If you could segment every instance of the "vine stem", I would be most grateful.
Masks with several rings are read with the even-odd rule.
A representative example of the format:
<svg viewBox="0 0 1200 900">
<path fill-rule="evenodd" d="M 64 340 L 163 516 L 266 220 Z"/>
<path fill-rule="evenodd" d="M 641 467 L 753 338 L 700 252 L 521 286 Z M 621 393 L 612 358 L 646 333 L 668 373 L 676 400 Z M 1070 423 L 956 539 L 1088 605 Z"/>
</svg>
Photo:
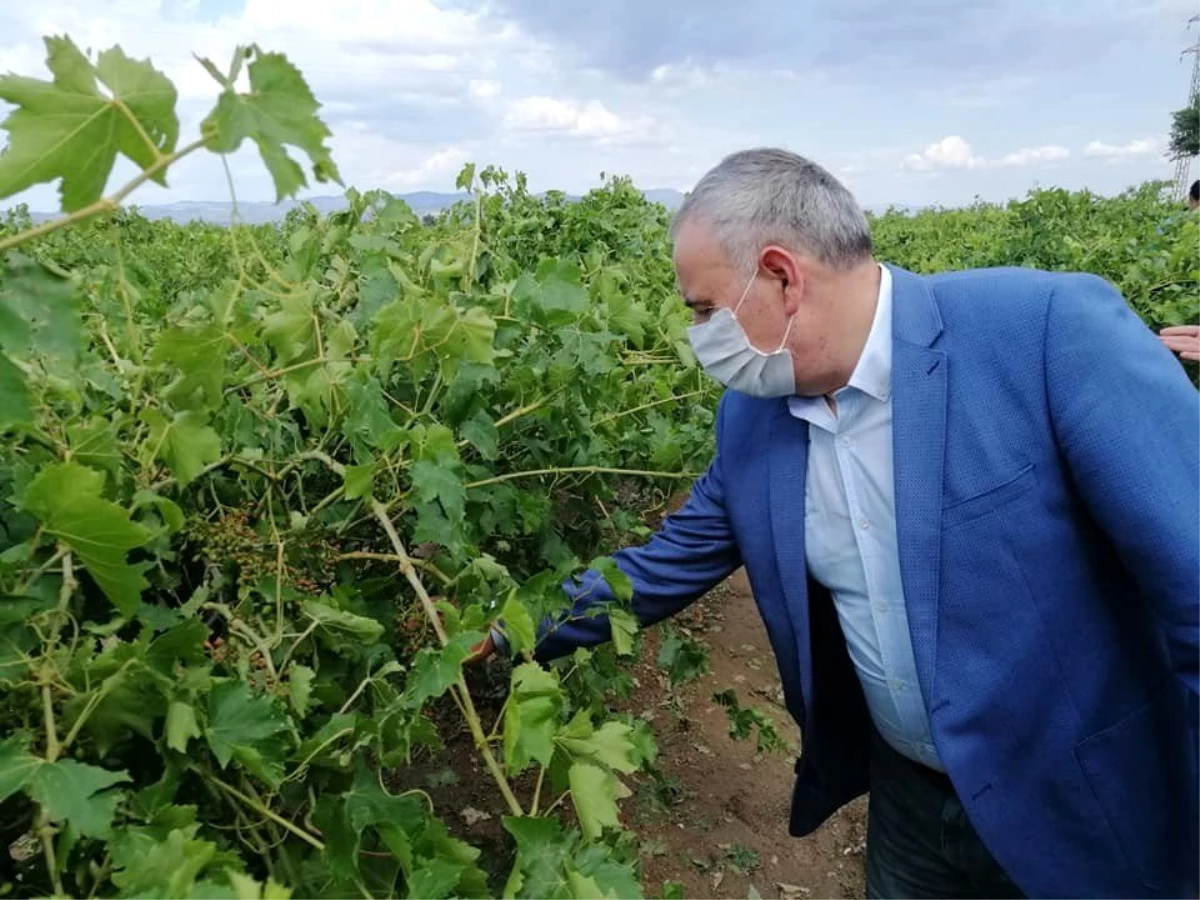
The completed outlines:
<svg viewBox="0 0 1200 900">
<path fill-rule="evenodd" d="M 398 558 L 401 572 L 417 594 L 423 609 L 440 641 L 444 647 L 449 641 L 440 616 L 387 512 L 386 507 L 377 498 L 371 498 L 371 508 L 387 535 Z M 452 689 L 457 692 L 457 697 L 477 748 L 513 815 L 523 816 L 524 812 L 507 779 L 498 763 L 484 734 L 481 721 L 464 678 L 460 676 L 457 683 Z"/>
<path fill-rule="evenodd" d="M 325 843 L 276 813 L 258 801 L 223 781 L 214 775 L 205 773 L 210 780 L 223 790 L 266 818 L 284 828 L 309 844 L 319 851 L 325 851 Z"/>
<path fill-rule="evenodd" d="M 402 558 L 394 554 L 385 554 L 355 551 L 338 555 L 335 559 L 336 561 L 347 560 L 365 560 L 402 563 Z M 444 585 L 451 585 L 454 580 L 431 564 L 423 560 L 409 558 L 411 564 L 436 578 Z"/>
<path fill-rule="evenodd" d="M 204 146 L 206 141 L 201 138 L 170 154 L 161 155 L 148 167 L 123 187 L 108 197 L 101 198 L 61 218 L 48 221 L 35 227 L 0 240 L 0 253 L 20 245 L 101 213 L 114 211 L 123 199 L 143 184 L 179 160 Z"/>
<path fill-rule="evenodd" d="M 55 620 L 48 643 L 52 647 L 58 643 L 63 621 L 67 617 L 71 598 L 77 583 L 73 573 L 72 554 L 68 551 L 62 555 L 62 582 L 58 604 L 55 610 Z M 59 758 L 62 748 L 57 735 L 57 728 L 53 708 L 53 695 L 51 685 L 43 672 L 41 688 L 44 724 L 46 736 L 45 764 L 52 764 Z M 47 870 L 57 896 L 64 896 L 64 889 L 57 868 L 52 829 L 46 809 L 42 807 L 39 811 L 37 829 L 47 866 Z"/>
<path fill-rule="evenodd" d="M 674 395 L 604 416 L 596 419 L 593 424 L 598 425 L 660 405 L 672 402 L 685 400 L 705 393 L 703 388 L 678 395 Z"/>
<path fill-rule="evenodd" d="M 576 474 L 608 474 L 681 479 L 697 477 L 695 473 L 683 472 L 672 472 L 592 466 L 579 466 L 541 469 L 513 472 L 465 484 L 465 489 L 471 489 L 520 478 L 547 475 Z"/>
</svg>

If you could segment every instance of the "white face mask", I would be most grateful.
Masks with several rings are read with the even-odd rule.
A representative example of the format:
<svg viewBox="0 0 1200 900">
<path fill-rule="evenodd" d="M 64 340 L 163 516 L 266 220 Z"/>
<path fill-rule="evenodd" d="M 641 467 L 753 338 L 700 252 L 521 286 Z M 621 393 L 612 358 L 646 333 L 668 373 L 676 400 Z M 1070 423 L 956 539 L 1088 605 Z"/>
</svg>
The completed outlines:
<svg viewBox="0 0 1200 900">
<path fill-rule="evenodd" d="M 708 321 L 688 328 L 689 341 L 700 363 L 709 374 L 732 389 L 752 396 L 764 398 L 787 396 L 795 394 L 795 375 L 791 354 L 785 347 L 795 317 L 790 318 L 779 347 L 771 352 L 764 352 L 753 346 L 736 316 L 758 274 L 756 269 L 734 309 L 723 308 L 714 313 Z"/>
</svg>

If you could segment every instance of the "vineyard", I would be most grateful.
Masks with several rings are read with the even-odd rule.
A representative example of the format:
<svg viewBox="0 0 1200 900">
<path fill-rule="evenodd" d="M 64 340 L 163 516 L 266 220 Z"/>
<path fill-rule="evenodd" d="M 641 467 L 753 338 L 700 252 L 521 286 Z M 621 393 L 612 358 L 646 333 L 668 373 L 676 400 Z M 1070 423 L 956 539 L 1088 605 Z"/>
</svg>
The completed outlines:
<svg viewBox="0 0 1200 900">
<path fill-rule="evenodd" d="M 242 47 L 226 71 L 206 60 L 216 103 L 198 133 L 181 141 L 174 86 L 150 64 L 110 48 L 91 60 L 64 37 L 46 40 L 51 77 L 0 76 L 0 98 L 12 106 L 0 168 L 0 198 L 59 180 L 63 217 L 37 225 L 19 208 L 0 222 L 0 836 L 0 895 L 101 897 L 636 897 L 650 892 L 624 811 L 629 780 L 658 766 L 656 734 L 644 718 L 612 709 L 636 691 L 629 665 L 643 653 L 626 578 L 604 554 L 640 539 L 709 459 L 718 386 L 698 368 L 683 332 L 689 318 L 676 293 L 665 211 L 620 177 L 573 203 L 561 194 L 531 195 L 522 175 L 467 165 L 457 183 L 471 197 L 427 223 L 386 192 L 346 189 L 347 209 L 324 216 L 302 205 L 278 225 L 222 227 L 148 220 L 123 205 L 146 180 L 166 184 L 172 164 L 192 153 L 224 154 L 255 144 L 282 200 L 313 182 L 341 182 L 315 97 L 283 55 Z M 1198 321 L 1200 222 L 1151 183 L 1113 198 L 1045 189 L 1008 204 L 872 217 L 879 259 L 920 271 L 1014 264 L 1088 271 L 1110 278 L 1152 327 Z M 598 568 L 618 596 L 611 644 L 547 665 L 533 659 L 539 621 L 564 609 L 563 581 Z M 502 813 L 503 840 L 476 847 L 431 799 L 426 775 L 450 736 L 466 732 L 480 765 L 457 778 L 486 778 Z M 704 645 L 671 630 L 655 660 L 678 683 L 704 669 Z M 514 658 L 464 667 L 472 648 L 501 620 Z M 732 691 L 723 696 L 733 731 L 772 738 Z M 103 195 L 118 154 L 141 169 L 129 184 Z"/>
</svg>

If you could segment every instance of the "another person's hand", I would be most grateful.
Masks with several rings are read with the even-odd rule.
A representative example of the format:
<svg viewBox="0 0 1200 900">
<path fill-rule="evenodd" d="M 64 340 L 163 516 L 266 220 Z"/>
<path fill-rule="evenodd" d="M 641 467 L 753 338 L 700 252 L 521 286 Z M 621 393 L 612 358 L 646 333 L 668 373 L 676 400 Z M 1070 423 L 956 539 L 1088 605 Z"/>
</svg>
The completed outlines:
<svg viewBox="0 0 1200 900">
<path fill-rule="evenodd" d="M 1159 333 L 1160 339 L 1168 348 L 1179 355 L 1181 359 L 1200 363 L 1200 325 L 1181 325 L 1163 328 Z"/>
</svg>

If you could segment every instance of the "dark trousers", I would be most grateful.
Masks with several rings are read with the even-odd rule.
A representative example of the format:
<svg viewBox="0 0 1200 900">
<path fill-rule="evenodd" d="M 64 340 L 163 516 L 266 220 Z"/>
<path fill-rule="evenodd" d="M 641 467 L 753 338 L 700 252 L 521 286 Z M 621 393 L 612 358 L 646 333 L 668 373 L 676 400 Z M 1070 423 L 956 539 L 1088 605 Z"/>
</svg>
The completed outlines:
<svg viewBox="0 0 1200 900">
<path fill-rule="evenodd" d="M 1020 898 L 1024 896 L 989 853 L 972 826 L 947 776 L 909 760 L 888 745 L 878 734 L 873 734 L 866 856 L 868 898 Z"/>
</svg>

